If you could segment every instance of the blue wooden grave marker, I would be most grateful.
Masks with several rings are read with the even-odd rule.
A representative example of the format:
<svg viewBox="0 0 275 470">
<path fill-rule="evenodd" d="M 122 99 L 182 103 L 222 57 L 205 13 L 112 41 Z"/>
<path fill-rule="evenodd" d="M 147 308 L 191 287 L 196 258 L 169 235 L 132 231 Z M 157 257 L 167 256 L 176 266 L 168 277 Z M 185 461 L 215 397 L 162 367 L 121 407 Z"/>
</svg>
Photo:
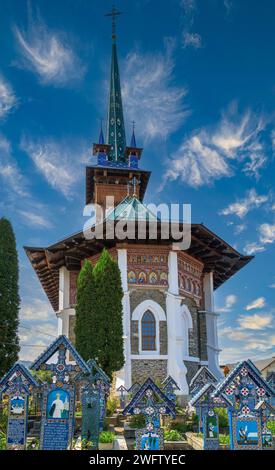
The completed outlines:
<svg viewBox="0 0 275 470">
<path fill-rule="evenodd" d="M 135 382 L 135 384 L 134 382 L 128 390 L 128 393 L 134 396 L 137 393 L 141 386 L 141 384 L 137 382 Z"/>
<path fill-rule="evenodd" d="M 43 393 L 42 416 L 40 442 L 40 448 L 46 450 L 65 450 L 70 449 L 74 430 L 74 423 L 75 401 L 76 384 L 75 379 L 71 376 L 81 371 L 88 374 L 90 370 L 88 366 L 78 353 L 67 337 L 62 335 L 57 338 L 38 358 L 32 365 L 30 369 L 37 370 L 44 370 L 52 372 L 53 384 L 43 384 L 42 389 Z M 70 354 L 75 363 L 69 363 L 66 357 L 67 353 Z M 47 362 L 56 356 L 58 361 L 51 363 Z"/>
<path fill-rule="evenodd" d="M 162 383 L 162 389 L 165 394 L 169 399 L 175 403 L 176 401 L 176 390 L 180 390 L 179 386 L 178 385 L 174 379 L 170 376 L 168 376 Z"/>
<path fill-rule="evenodd" d="M 203 444 L 204 450 L 219 450 L 219 430 L 218 415 L 214 412 L 215 408 L 232 408 L 232 401 L 224 394 L 222 394 L 218 397 L 213 398 L 213 393 L 216 389 L 215 383 L 207 383 L 192 398 L 189 402 L 189 406 L 195 407 L 197 415 L 199 416 L 200 424 L 200 428 L 203 433 Z"/>
<path fill-rule="evenodd" d="M 128 414 L 137 415 L 144 414 L 146 421 L 146 429 L 136 430 L 136 450 L 162 450 L 164 445 L 163 438 L 163 429 L 160 428 L 160 415 L 169 415 L 175 417 L 176 414 L 175 409 L 175 405 L 160 389 L 149 377 L 126 407 L 123 412 L 124 415 Z"/>
<path fill-rule="evenodd" d="M 253 450 L 263 449 L 263 439 L 262 434 L 266 431 L 264 423 L 263 412 L 263 407 L 258 405 L 262 401 L 270 406 L 274 393 L 272 388 L 263 378 L 259 370 L 250 359 L 239 363 L 235 368 L 231 370 L 224 380 L 219 383 L 216 389 L 213 393 L 213 397 L 220 397 L 222 393 L 229 397 L 233 404 L 232 408 L 229 411 L 230 435 L 230 447 L 234 450 Z"/>
<path fill-rule="evenodd" d="M 106 400 L 110 390 L 110 380 L 106 373 L 98 366 L 95 360 L 91 359 L 86 362 L 89 368 L 89 374 L 85 374 L 81 373 L 76 376 L 76 379 L 83 381 L 85 385 L 81 388 L 82 412 L 82 427 L 81 431 L 82 439 L 92 442 L 92 449 L 98 449 L 99 434 L 103 429 L 104 422 L 106 411 Z"/>
<path fill-rule="evenodd" d="M 8 415 L 7 438 L 7 449 L 25 449 L 26 442 L 28 415 L 28 407 L 29 397 L 33 391 L 39 387 L 38 383 L 28 370 L 23 364 L 16 363 L 3 378 L 0 382 L 0 394 L 1 398 L 6 395 L 8 396 Z"/>
<path fill-rule="evenodd" d="M 191 396 L 193 396 L 197 394 L 206 384 L 213 383 L 215 384 L 218 383 L 218 379 L 216 377 L 206 366 L 201 366 L 191 380 L 189 386 L 189 392 Z"/>
<path fill-rule="evenodd" d="M 127 390 L 123 385 L 121 385 L 117 388 L 117 392 L 119 392 L 120 406 L 121 409 L 125 408 L 126 404 L 126 395 L 128 391 Z"/>
</svg>

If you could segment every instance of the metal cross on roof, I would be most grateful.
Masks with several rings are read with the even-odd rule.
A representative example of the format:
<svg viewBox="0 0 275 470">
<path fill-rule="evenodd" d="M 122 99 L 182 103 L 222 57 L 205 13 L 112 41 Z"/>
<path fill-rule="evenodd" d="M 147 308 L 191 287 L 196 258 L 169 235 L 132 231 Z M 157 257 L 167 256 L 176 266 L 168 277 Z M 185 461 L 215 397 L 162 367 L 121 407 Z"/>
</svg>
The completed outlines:
<svg viewBox="0 0 275 470">
<path fill-rule="evenodd" d="M 112 7 L 112 10 L 108 13 L 105 14 L 106 17 L 111 17 L 112 19 L 112 38 L 115 39 L 116 37 L 116 17 L 122 14 L 122 12 L 118 11 L 115 6 L 114 4 Z"/>
</svg>

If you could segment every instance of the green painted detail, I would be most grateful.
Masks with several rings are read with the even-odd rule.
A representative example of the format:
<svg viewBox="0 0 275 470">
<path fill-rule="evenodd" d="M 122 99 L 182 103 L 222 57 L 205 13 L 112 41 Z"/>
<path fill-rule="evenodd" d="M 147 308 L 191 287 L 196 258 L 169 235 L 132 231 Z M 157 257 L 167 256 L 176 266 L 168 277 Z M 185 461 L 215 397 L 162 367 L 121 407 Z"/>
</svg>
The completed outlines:
<svg viewBox="0 0 275 470">
<path fill-rule="evenodd" d="M 107 143 L 111 146 L 108 158 L 111 161 L 117 161 L 124 162 L 125 158 L 124 153 L 126 145 L 125 129 L 124 125 L 123 108 L 122 104 L 120 80 L 116 45 L 115 40 L 113 40 L 112 49 L 111 75 L 110 82 L 110 88 L 109 109 L 108 113 L 107 136 Z"/>
</svg>

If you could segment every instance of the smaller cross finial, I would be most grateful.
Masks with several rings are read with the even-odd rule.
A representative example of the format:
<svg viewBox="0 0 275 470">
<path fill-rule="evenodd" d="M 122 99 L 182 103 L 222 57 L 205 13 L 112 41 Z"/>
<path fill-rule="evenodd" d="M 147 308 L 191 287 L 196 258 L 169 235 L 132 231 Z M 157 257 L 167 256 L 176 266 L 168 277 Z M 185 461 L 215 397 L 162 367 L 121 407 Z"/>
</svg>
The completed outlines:
<svg viewBox="0 0 275 470">
<path fill-rule="evenodd" d="M 135 129 L 135 121 L 132 121 L 132 134 L 130 146 L 134 148 L 135 147 L 136 147 Z"/>
<path fill-rule="evenodd" d="M 122 12 L 118 11 L 115 6 L 114 4 L 113 4 L 111 12 L 105 14 L 106 17 L 111 17 L 112 19 L 112 39 L 115 40 L 116 36 L 116 17 L 122 14 Z"/>
<path fill-rule="evenodd" d="M 136 177 L 134 177 L 131 182 L 133 186 L 133 196 L 136 196 L 136 192 L 137 184 L 138 182 Z"/>
</svg>

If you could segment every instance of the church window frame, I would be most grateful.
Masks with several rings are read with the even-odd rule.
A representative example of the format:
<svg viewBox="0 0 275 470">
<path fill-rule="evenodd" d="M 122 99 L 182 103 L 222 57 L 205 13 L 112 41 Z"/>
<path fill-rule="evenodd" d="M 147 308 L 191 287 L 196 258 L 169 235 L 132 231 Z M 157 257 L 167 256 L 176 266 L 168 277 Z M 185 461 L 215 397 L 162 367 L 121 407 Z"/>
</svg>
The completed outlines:
<svg viewBox="0 0 275 470">
<path fill-rule="evenodd" d="M 144 300 L 135 308 L 132 314 L 132 320 L 138 321 L 138 327 L 139 349 L 139 356 L 160 356 L 160 322 L 163 321 L 167 322 L 166 314 L 162 307 L 156 302 L 152 300 Z M 156 324 L 156 329 L 155 350 L 143 350 L 142 343 L 142 324 L 141 324 L 144 313 L 149 310 L 154 316 Z"/>
</svg>

